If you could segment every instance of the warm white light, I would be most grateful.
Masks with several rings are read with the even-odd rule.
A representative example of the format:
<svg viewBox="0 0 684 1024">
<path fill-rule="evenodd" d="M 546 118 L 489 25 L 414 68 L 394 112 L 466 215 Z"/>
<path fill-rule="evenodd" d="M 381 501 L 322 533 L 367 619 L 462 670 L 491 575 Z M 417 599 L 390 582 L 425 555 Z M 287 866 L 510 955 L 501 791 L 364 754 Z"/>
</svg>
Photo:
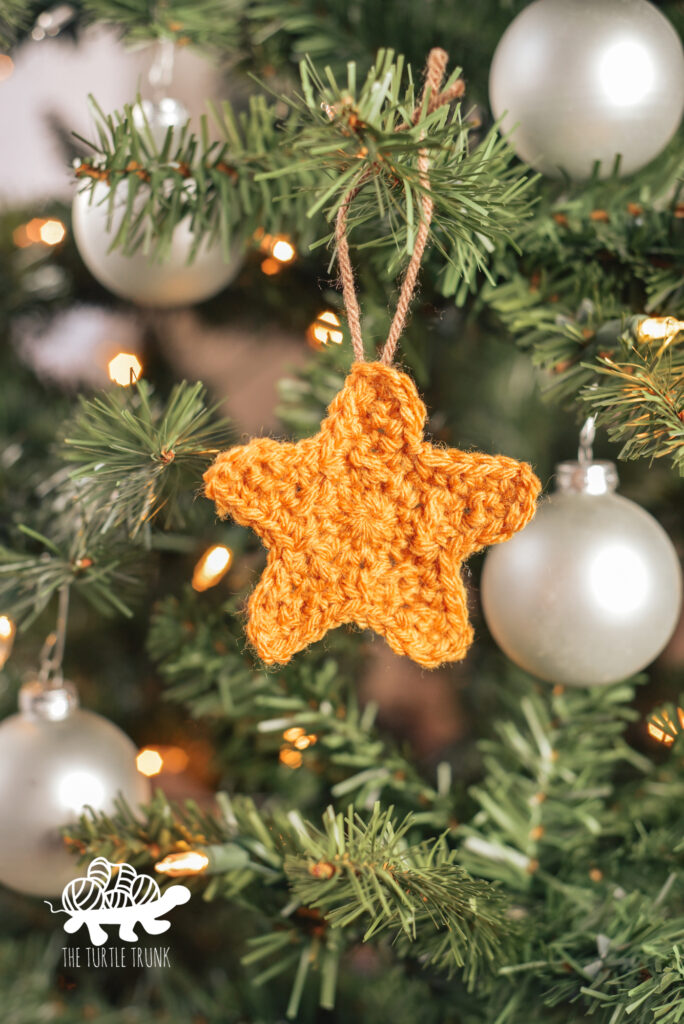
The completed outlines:
<svg viewBox="0 0 684 1024">
<path fill-rule="evenodd" d="M 640 608 L 645 607 L 649 588 L 649 571 L 643 560 L 630 548 L 621 544 L 615 544 L 605 549 L 593 557 L 589 573 L 589 582 L 594 599 L 604 609 L 619 616 L 631 614 Z"/>
<path fill-rule="evenodd" d="M 655 69 L 648 51 L 642 44 L 629 40 L 624 40 L 610 48 L 605 54 L 601 62 L 599 70 L 601 86 L 608 99 L 617 106 L 628 106 L 637 102 L 648 94 L 654 84 L 655 76 Z"/>
<path fill-rule="evenodd" d="M 155 864 L 155 871 L 174 877 L 182 877 L 202 873 L 209 864 L 209 858 L 201 852 L 192 850 L 168 855 L 161 861 Z"/>
<path fill-rule="evenodd" d="M 8 640 L 13 637 L 15 630 L 12 620 L 7 615 L 0 615 L 0 640 Z"/>
<path fill-rule="evenodd" d="M 101 779 L 86 771 L 77 771 L 65 776 L 59 783 L 58 795 L 60 803 L 67 809 L 80 814 L 86 804 L 96 809 L 100 808 L 104 802 L 105 790 Z"/>
<path fill-rule="evenodd" d="M 110 380 L 121 386 L 127 386 L 139 379 L 142 369 L 142 365 L 139 360 L 134 354 L 121 352 L 117 354 L 108 364 L 108 371 Z"/>
<path fill-rule="evenodd" d="M 192 585 L 195 590 L 201 592 L 218 584 L 227 571 L 232 561 L 232 551 L 224 545 L 214 545 L 205 552 L 198 561 L 193 572 Z"/>
<path fill-rule="evenodd" d="M 66 230 L 61 221 L 54 219 L 47 219 L 41 226 L 39 230 L 40 240 L 45 244 L 51 246 L 59 244 L 64 238 L 66 234 Z"/>
<path fill-rule="evenodd" d="M 314 347 L 318 349 L 330 343 L 337 344 L 341 344 L 344 338 L 343 332 L 340 329 L 340 321 L 336 314 L 330 310 L 326 310 L 319 314 L 315 321 L 309 327 L 307 333 L 308 340 Z"/>
<path fill-rule="evenodd" d="M 291 262 L 295 256 L 295 249 L 286 239 L 278 239 L 273 245 L 272 252 L 272 256 L 281 263 Z"/>
<path fill-rule="evenodd" d="M 147 777 L 151 777 L 160 773 L 164 764 L 162 756 L 157 750 L 150 748 L 145 748 L 136 756 L 136 766 L 138 771 Z"/>
</svg>

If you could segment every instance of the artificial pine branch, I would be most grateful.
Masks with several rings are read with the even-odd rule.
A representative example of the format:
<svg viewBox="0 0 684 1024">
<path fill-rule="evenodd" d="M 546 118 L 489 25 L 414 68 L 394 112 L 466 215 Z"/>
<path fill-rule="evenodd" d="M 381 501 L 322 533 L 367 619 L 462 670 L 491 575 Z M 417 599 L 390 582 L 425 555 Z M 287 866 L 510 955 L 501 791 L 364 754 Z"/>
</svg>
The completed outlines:
<svg viewBox="0 0 684 1024">
<path fill-rule="evenodd" d="M 622 763 L 647 774 L 652 765 L 621 738 L 626 724 L 636 716 L 629 706 L 634 690 L 627 683 L 588 691 L 556 687 L 553 691 L 529 688 L 520 701 L 519 721 L 503 719 L 496 724 L 497 739 L 481 742 L 486 778 L 471 791 L 481 810 L 463 828 L 462 863 L 479 874 L 506 882 L 509 887 L 523 891 L 533 888 L 538 871 L 551 877 L 568 858 L 586 863 L 597 844 L 622 837 L 630 826 L 617 811 L 610 813 L 609 808 L 614 790 L 613 775 Z"/>
<path fill-rule="evenodd" d="M 529 214 L 526 174 L 511 167 L 511 152 L 495 131 L 470 152 L 467 125 L 445 105 L 431 112 L 419 108 L 410 70 L 392 51 L 381 50 L 370 72 L 357 84 L 357 67 L 350 63 L 345 81 L 338 83 L 329 68 L 320 74 L 310 61 L 301 64 L 302 96 L 287 100 L 291 112 L 285 120 L 259 98 L 253 100 L 247 114 L 237 117 L 228 103 L 213 112 L 225 141 L 212 143 L 205 118 L 199 139 L 185 127 L 176 141 L 170 131 L 158 152 L 148 132 L 135 127 L 130 107 L 120 116 L 107 117 L 98 109 L 97 157 L 80 162 L 76 175 L 92 183 L 105 182 L 110 188 L 107 202 L 112 213 L 118 185 L 124 181 L 128 200 L 112 245 L 129 252 L 155 238 L 152 254 L 162 259 L 169 249 L 173 229 L 188 216 L 194 237 L 192 257 L 204 238 L 220 237 L 226 254 L 238 228 L 243 237 L 259 227 L 272 233 L 285 223 L 316 226 L 321 214 L 330 222 L 350 189 L 361 189 L 348 217 L 349 234 L 365 246 L 386 249 L 387 273 L 395 274 L 404 255 L 412 250 L 424 190 L 418 168 L 418 153 L 424 145 L 431 153 L 430 185 L 436 211 L 433 239 L 450 269 L 444 273 L 448 288 L 454 291 L 457 280 L 486 269 L 494 246 L 510 239 L 520 220 Z M 444 87 L 447 91 L 459 78 L 455 70 Z"/>
<path fill-rule="evenodd" d="M 505 933 L 510 931 L 501 894 L 488 883 L 474 879 L 457 864 L 444 839 L 411 842 L 412 817 L 396 823 L 392 808 L 382 812 L 377 805 L 366 820 L 350 809 L 345 817 L 326 810 L 323 831 L 278 807 L 259 810 L 249 798 L 218 795 L 223 818 L 205 814 L 189 800 L 183 809 L 171 806 L 160 791 L 139 818 L 121 801 L 114 816 L 91 813 L 64 831 L 70 844 L 83 858 L 100 855 L 142 866 L 167 854 L 198 848 L 217 849 L 220 860 L 204 892 L 205 899 L 237 900 L 270 926 L 270 933 L 255 941 L 245 960 L 251 964 L 276 957 L 276 966 L 262 972 L 261 981 L 290 966 L 293 942 L 303 948 L 299 960 L 307 965 L 318 952 L 323 958 L 322 1005 L 331 1006 L 334 999 L 335 966 L 342 948 L 360 942 L 377 941 L 387 931 L 400 938 L 398 949 L 401 956 L 428 954 L 437 969 L 449 974 L 460 968 L 471 984 L 479 971 L 500 956 Z M 289 1015 L 296 1014 L 308 968 L 296 972 Z M 269 886 L 270 898 L 263 900 L 263 884 Z M 202 876 L 189 882 L 194 888 L 202 884 Z M 312 936 L 311 920 L 317 923 Z"/>
<path fill-rule="evenodd" d="M 609 440 L 623 444 L 618 457 L 622 459 L 649 458 L 669 458 L 680 474 L 684 477 L 684 334 L 680 345 L 676 343 L 661 354 L 654 350 L 642 353 L 630 346 L 623 346 L 616 358 L 606 354 L 599 357 L 596 369 L 599 379 L 585 390 L 583 396 L 598 414 L 598 422 L 607 427 Z"/>
<path fill-rule="evenodd" d="M 358 644 L 341 632 L 332 637 L 325 650 L 314 649 L 307 660 L 299 660 L 276 671 L 266 671 L 245 648 L 237 598 L 212 604 L 207 594 L 199 596 L 188 587 L 180 599 L 169 597 L 155 607 L 148 640 L 148 650 L 166 682 L 166 697 L 184 704 L 194 716 L 214 716 L 235 729 L 234 760 L 253 759 L 255 749 L 261 750 L 266 779 L 278 763 L 278 753 L 289 752 L 303 771 L 311 773 L 325 799 L 347 801 L 352 795 L 358 807 L 369 807 L 381 796 L 404 808 L 419 808 L 413 820 L 422 826 L 445 830 L 453 823 L 454 803 L 446 764 L 438 772 L 438 785 L 431 784 L 416 767 L 410 755 L 379 730 L 375 705 L 360 706 L 356 692 L 361 650 Z"/>
<path fill-rule="evenodd" d="M 41 5 L 34 3 L 30 3 L 25 0 L 4 0 L 0 12 L 0 45 L 3 49 L 11 46 L 22 36 L 31 25 L 33 20 Z"/>
<path fill-rule="evenodd" d="M 256 179 L 259 171 L 287 166 L 288 154 L 282 149 L 282 115 L 260 95 L 252 97 L 247 110 L 237 114 L 227 100 L 211 110 L 220 141 L 212 137 L 208 116 L 201 118 L 199 137 L 190 131 L 189 123 L 177 133 L 170 130 L 159 148 L 145 123 L 139 128 L 130 105 L 120 114 L 106 115 L 91 96 L 90 101 L 96 120 L 98 143 L 85 142 L 96 154 L 79 162 L 75 171 L 83 189 L 91 191 L 90 202 L 107 205 L 109 217 L 122 206 L 125 195 L 125 209 L 111 244 L 128 254 L 141 247 L 154 259 L 163 260 L 168 254 L 174 229 L 187 218 L 194 238 L 189 257 L 194 258 L 201 244 L 219 239 L 226 259 L 237 245 L 243 245 L 258 228 L 274 233 L 306 222 L 306 205 L 303 191 L 292 192 L 291 188 L 274 190 L 267 182 Z M 105 197 L 93 190 L 99 182 L 109 186 Z M 298 182 L 300 191 L 308 186 L 306 176 Z"/>
<path fill-rule="evenodd" d="M 528 690 L 521 701 L 519 714 L 497 724 L 498 740 L 481 744 L 485 755 L 485 779 L 471 791 L 481 808 L 464 828 L 461 861 L 475 874 L 498 879 L 520 894 L 517 915 L 528 941 L 519 944 L 499 975 L 517 983 L 501 1010 L 502 1020 L 522 1021 L 522 1007 L 532 1002 L 552 1008 L 576 1004 L 608 1024 L 670 1020 L 680 989 L 678 944 L 684 931 L 684 903 L 681 880 L 681 858 L 672 839 L 681 829 L 681 815 L 671 816 L 681 791 L 681 780 L 671 772 L 658 773 L 653 764 L 626 744 L 621 733 L 635 716 L 629 707 L 633 688 L 623 684 L 592 690 Z"/>
<path fill-rule="evenodd" d="M 100 532 L 124 524 L 132 539 L 163 510 L 169 526 L 179 519 L 178 499 L 200 484 L 202 471 L 230 440 L 231 434 L 226 422 L 216 416 L 215 407 L 207 407 L 203 385 L 183 382 L 175 386 L 165 403 L 158 402 L 144 379 L 127 389 L 107 392 L 93 399 L 80 398 L 78 411 L 68 429 L 61 454 L 66 461 L 78 464 L 70 476 L 80 484 L 80 499 L 85 505 L 108 511 Z"/>
<path fill-rule="evenodd" d="M 558 186 L 546 183 L 534 219 L 523 224 L 515 239 L 524 254 L 521 260 L 502 252 L 494 261 L 497 286 L 484 285 L 482 296 L 544 373 L 544 387 L 550 402 L 586 400 L 595 405 L 613 440 L 623 443 L 620 458 L 669 458 L 681 472 L 682 361 L 681 344 L 646 348 L 638 339 L 635 329 L 644 314 L 678 317 L 684 316 L 684 293 L 681 270 L 684 259 L 684 241 L 681 169 L 684 156 L 681 140 L 674 140 L 660 160 L 625 180 L 594 181 L 558 192 Z"/>
</svg>

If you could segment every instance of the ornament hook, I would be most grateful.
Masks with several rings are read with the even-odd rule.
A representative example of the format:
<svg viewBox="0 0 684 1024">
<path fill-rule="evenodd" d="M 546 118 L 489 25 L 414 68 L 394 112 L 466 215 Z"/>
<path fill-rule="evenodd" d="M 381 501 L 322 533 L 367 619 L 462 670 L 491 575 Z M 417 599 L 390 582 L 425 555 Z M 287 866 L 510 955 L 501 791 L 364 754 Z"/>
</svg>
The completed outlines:
<svg viewBox="0 0 684 1024">
<path fill-rule="evenodd" d="M 593 445 L 595 438 L 595 433 L 596 415 L 591 415 L 585 421 L 581 429 L 579 437 L 578 460 L 580 466 L 586 466 L 593 461 Z"/>
<path fill-rule="evenodd" d="M 65 646 L 69 604 L 70 590 L 69 584 L 64 584 L 59 591 L 59 597 L 58 610 L 55 630 L 48 635 L 41 650 L 38 678 L 39 683 L 46 689 L 62 687 L 63 683 L 62 665 Z"/>
<path fill-rule="evenodd" d="M 175 45 L 174 40 L 164 36 L 158 42 L 154 59 L 148 74 L 148 80 L 153 92 L 153 97 L 156 103 L 164 97 L 173 80 L 175 59 Z"/>
</svg>

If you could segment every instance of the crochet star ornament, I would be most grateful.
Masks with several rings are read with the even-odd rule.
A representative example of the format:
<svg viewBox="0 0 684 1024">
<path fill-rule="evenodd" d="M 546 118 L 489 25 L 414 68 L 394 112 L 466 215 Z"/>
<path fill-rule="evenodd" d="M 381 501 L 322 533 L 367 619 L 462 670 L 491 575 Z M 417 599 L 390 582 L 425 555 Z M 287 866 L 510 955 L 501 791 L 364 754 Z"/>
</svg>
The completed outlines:
<svg viewBox="0 0 684 1024">
<path fill-rule="evenodd" d="M 206 495 L 215 501 L 218 513 L 253 529 L 268 549 L 267 566 L 249 601 L 248 637 L 259 655 L 268 664 L 286 664 L 296 652 L 321 639 L 328 630 L 350 622 L 383 635 L 392 649 L 429 669 L 464 657 L 474 635 L 468 620 L 466 593 L 460 575 L 461 561 L 482 547 L 507 540 L 532 518 L 540 484 L 529 466 L 509 458 L 436 447 L 423 439 L 426 410 L 409 376 L 380 362 L 356 362 L 316 435 L 293 444 L 262 437 L 220 454 L 205 475 Z"/>
</svg>

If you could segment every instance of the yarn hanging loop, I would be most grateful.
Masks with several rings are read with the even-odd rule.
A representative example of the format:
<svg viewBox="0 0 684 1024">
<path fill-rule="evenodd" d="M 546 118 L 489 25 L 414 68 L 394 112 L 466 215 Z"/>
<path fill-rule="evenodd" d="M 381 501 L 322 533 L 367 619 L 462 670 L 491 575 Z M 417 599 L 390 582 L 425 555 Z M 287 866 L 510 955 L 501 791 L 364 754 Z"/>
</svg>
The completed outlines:
<svg viewBox="0 0 684 1024">
<path fill-rule="evenodd" d="M 434 204 L 430 191 L 428 150 L 420 149 L 418 161 L 420 182 L 424 190 L 421 201 L 422 215 L 415 240 L 412 254 L 402 284 L 396 308 L 387 338 L 380 357 L 380 363 L 391 367 L 401 333 L 404 328 L 428 237 Z M 355 360 L 360 363 L 365 360 L 361 326 L 361 314 L 355 287 L 347 233 L 347 218 L 349 207 L 371 173 L 367 172 L 346 196 L 337 213 L 335 233 L 343 294 Z M 425 104 L 429 113 L 461 96 L 464 90 L 463 80 L 459 79 L 442 93 L 441 88 L 448 61 L 447 52 L 440 48 L 434 48 L 429 53 L 422 97 L 412 116 L 412 124 L 417 123 Z M 401 125 L 396 131 L 404 130 L 410 125 Z"/>
</svg>

